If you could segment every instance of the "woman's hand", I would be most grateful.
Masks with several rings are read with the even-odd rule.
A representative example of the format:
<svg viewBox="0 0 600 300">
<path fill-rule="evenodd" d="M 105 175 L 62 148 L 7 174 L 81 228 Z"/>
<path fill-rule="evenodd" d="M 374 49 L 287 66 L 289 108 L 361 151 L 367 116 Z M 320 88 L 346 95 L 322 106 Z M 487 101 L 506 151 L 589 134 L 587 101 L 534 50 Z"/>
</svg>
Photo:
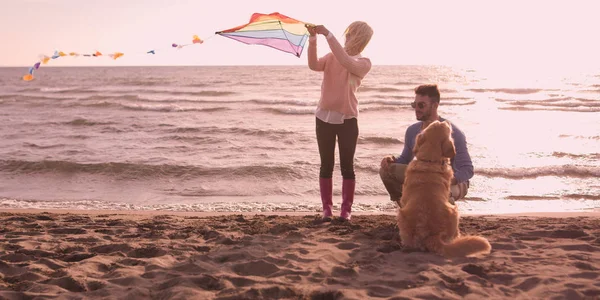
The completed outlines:
<svg viewBox="0 0 600 300">
<path fill-rule="evenodd" d="M 315 28 L 316 26 L 308 24 L 305 25 L 305 26 L 307 29 L 310 35 L 311 36 L 315 36 L 316 34 Z"/>
<path fill-rule="evenodd" d="M 323 36 L 327 36 L 330 32 L 325 26 L 321 25 L 317 25 L 313 27 L 313 30 L 316 32 L 314 33 L 325 35 Z"/>
</svg>

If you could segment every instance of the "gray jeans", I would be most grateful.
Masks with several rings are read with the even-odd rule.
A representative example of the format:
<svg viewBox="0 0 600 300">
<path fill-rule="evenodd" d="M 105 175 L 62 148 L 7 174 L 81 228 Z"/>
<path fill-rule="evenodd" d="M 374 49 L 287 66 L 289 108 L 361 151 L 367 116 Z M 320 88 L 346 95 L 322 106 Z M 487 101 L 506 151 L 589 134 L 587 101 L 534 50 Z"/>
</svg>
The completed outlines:
<svg viewBox="0 0 600 300">
<path fill-rule="evenodd" d="M 406 169 L 407 169 L 408 165 L 396 163 L 390 163 L 388 168 L 380 168 L 380 176 L 383 183 L 390 196 L 390 200 L 399 203 L 402 195 L 402 187 L 404 182 Z M 469 186 L 469 182 L 465 181 L 451 186 L 450 201 L 453 205 L 455 200 L 461 199 L 465 197 L 468 191 Z"/>
</svg>

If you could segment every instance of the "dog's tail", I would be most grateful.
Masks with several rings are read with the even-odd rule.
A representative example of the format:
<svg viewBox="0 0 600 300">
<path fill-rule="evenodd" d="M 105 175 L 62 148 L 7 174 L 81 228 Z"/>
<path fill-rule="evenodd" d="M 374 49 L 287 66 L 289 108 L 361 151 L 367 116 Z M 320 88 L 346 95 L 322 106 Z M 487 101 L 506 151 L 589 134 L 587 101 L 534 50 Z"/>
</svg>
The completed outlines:
<svg viewBox="0 0 600 300">
<path fill-rule="evenodd" d="M 491 246 L 487 239 L 483 237 L 479 236 L 462 236 L 455 239 L 449 243 L 442 243 L 441 254 L 447 257 L 463 257 L 478 254 L 487 254 L 491 252 Z"/>
</svg>

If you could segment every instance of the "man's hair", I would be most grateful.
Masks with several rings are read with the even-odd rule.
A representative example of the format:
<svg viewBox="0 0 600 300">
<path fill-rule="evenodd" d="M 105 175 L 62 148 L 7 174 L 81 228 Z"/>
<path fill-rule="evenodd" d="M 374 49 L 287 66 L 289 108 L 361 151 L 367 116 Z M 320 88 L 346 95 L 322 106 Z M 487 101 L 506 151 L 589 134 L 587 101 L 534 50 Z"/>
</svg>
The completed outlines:
<svg viewBox="0 0 600 300">
<path fill-rule="evenodd" d="M 422 96 L 427 96 L 435 102 L 438 103 L 440 102 L 440 93 L 437 85 L 435 84 L 425 84 L 419 86 L 415 88 L 415 94 Z"/>
</svg>

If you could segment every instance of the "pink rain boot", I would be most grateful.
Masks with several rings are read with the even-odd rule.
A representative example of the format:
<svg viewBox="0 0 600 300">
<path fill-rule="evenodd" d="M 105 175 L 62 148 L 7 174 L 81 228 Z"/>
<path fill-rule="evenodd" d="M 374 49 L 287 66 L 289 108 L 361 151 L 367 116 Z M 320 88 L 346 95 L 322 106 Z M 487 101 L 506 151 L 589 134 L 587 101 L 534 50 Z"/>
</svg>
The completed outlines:
<svg viewBox="0 0 600 300">
<path fill-rule="evenodd" d="M 331 221 L 332 213 L 332 208 L 333 204 L 332 201 L 333 183 L 332 178 L 320 178 L 319 182 L 320 188 L 320 192 L 323 208 L 323 221 Z"/>
<path fill-rule="evenodd" d="M 351 210 L 353 203 L 355 191 L 355 179 L 343 179 L 342 192 L 342 201 L 340 218 L 343 220 L 351 220 Z"/>
</svg>

